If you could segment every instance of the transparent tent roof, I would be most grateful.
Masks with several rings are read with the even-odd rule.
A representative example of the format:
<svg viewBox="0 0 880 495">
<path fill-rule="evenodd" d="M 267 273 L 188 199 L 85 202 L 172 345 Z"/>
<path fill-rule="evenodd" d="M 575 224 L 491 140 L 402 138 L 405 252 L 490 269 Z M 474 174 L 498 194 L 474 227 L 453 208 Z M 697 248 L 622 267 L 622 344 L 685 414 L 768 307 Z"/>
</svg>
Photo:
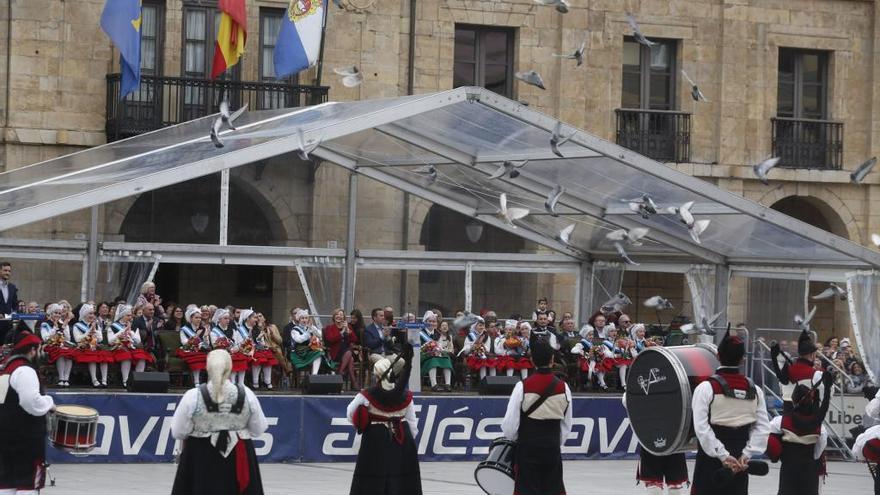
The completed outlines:
<svg viewBox="0 0 880 495">
<path fill-rule="evenodd" d="M 559 148 L 563 158 L 551 153 L 550 140 L 557 120 L 481 88 L 461 88 L 436 94 L 320 105 L 308 108 L 247 112 L 236 121 L 237 131 L 223 131 L 224 148 L 215 148 L 208 137 L 212 116 L 0 174 L 0 228 L 6 229 L 294 151 L 305 143 L 318 145 L 314 155 L 580 259 L 617 259 L 615 248 L 605 237 L 611 230 L 644 227 L 651 229 L 642 245 L 626 247 L 635 261 L 852 268 L 880 266 L 880 254 L 780 213 L 562 123 L 562 135 L 573 137 Z M 711 221 L 697 245 L 676 215 L 662 211 L 645 219 L 631 210 L 625 200 L 648 195 L 663 209 L 693 201 L 693 216 Z M 508 225 L 498 214 L 500 194 L 508 197 L 508 206 L 529 209 L 529 215 Z M 505 160 L 528 160 L 518 177 L 489 178 Z M 544 208 L 545 197 L 558 184 L 565 188 L 554 217 Z M 560 240 L 559 231 L 573 223 L 574 230 L 567 244 Z M 422 170 L 427 165 L 435 166 L 438 176 L 432 181 Z"/>
</svg>

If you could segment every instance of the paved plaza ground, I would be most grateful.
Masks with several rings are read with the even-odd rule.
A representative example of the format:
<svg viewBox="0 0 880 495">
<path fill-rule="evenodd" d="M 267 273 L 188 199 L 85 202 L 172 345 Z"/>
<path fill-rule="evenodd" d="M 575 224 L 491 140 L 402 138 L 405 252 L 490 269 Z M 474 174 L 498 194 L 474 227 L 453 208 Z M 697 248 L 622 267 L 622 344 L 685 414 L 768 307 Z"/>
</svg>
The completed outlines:
<svg viewBox="0 0 880 495">
<path fill-rule="evenodd" d="M 172 464 L 66 464 L 51 466 L 58 485 L 44 490 L 44 495 L 115 495 L 119 494 L 166 495 L 170 493 L 176 466 Z M 315 463 L 311 464 L 264 464 L 261 468 L 265 491 L 269 495 L 301 494 L 316 495 L 344 495 L 348 493 L 353 467 L 352 463 Z M 565 481 L 569 495 L 609 495 L 644 494 L 644 486 L 636 486 L 634 480 L 636 461 L 622 460 L 599 460 L 595 461 L 566 461 L 565 466 Z M 421 464 L 424 495 L 478 495 L 482 493 L 473 480 L 473 472 L 476 462 L 428 462 Z M 828 468 L 830 475 L 821 493 L 827 495 L 871 495 L 872 481 L 865 464 L 831 462 Z M 778 481 L 778 465 L 773 465 L 770 474 L 764 478 L 752 478 L 750 495 L 775 495 Z M 694 465 L 690 462 L 691 473 Z"/>
</svg>

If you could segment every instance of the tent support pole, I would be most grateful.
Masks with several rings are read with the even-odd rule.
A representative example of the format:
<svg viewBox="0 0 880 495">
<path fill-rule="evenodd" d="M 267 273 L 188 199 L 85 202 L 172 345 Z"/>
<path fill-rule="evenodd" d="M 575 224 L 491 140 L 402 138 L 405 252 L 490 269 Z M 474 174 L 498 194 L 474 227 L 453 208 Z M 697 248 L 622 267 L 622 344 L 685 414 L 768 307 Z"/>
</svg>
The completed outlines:
<svg viewBox="0 0 880 495">
<path fill-rule="evenodd" d="M 349 176 L 349 200 L 348 219 L 346 243 L 346 261 L 344 269 L 344 308 L 354 308 L 354 287 L 356 255 L 357 191 L 358 176 L 356 172 L 352 172 Z"/>
<path fill-rule="evenodd" d="M 87 266 L 88 267 L 87 276 L 86 292 L 87 300 L 94 300 L 96 296 L 96 289 L 98 273 L 98 217 L 99 215 L 98 206 L 92 206 L 90 209 L 90 225 L 88 251 Z"/>
<path fill-rule="evenodd" d="M 717 327 L 726 327 L 729 322 L 728 306 L 729 296 L 730 269 L 727 265 L 715 265 L 714 298 L 715 298 L 714 311 L 717 313 L 721 312 L 721 315 L 714 325 Z M 719 332 L 716 336 L 716 341 L 720 341 L 723 336 L 723 332 Z"/>
<path fill-rule="evenodd" d="M 583 262 L 580 264 L 577 282 L 575 288 L 575 312 L 574 310 L 575 321 L 579 324 L 586 321 L 592 311 L 590 307 L 592 299 L 592 288 L 593 266 L 592 262 Z"/>
<path fill-rule="evenodd" d="M 222 169 L 221 176 L 219 214 L 219 245 L 224 246 L 228 245 L 228 225 L 229 199 L 230 169 Z"/>
</svg>

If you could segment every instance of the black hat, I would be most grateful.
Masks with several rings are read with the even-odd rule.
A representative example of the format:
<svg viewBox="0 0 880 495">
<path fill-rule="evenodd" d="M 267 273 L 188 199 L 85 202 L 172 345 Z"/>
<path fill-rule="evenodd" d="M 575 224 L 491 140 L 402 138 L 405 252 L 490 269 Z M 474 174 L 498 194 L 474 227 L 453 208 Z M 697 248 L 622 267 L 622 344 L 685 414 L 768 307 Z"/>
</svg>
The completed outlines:
<svg viewBox="0 0 880 495">
<path fill-rule="evenodd" d="M 739 366 L 745 353 L 745 345 L 743 340 L 738 335 L 730 336 L 730 329 L 729 325 L 723 339 L 718 346 L 718 356 L 723 366 Z"/>
<path fill-rule="evenodd" d="M 802 356 L 815 352 L 817 348 L 807 330 L 803 330 L 798 340 L 798 354 Z"/>
<path fill-rule="evenodd" d="M 544 338 L 533 338 L 530 342 L 530 350 L 532 357 L 532 359 L 536 367 L 540 368 L 549 366 L 553 355 L 553 350 L 549 343 Z"/>
</svg>

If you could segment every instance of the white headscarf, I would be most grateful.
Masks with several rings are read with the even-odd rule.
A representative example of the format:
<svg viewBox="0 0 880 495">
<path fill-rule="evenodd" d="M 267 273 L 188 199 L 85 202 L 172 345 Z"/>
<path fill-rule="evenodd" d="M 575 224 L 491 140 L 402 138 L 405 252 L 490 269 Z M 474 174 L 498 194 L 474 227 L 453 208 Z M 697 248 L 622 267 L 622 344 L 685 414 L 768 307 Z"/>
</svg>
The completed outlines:
<svg viewBox="0 0 880 495">
<path fill-rule="evenodd" d="M 425 322 L 429 319 L 435 319 L 435 321 L 437 317 L 436 314 L 429 310 L 424 313 L 424 314 L 421 321 Z"/>
<path fill-rule="evenodd" d="M 517 320 L 509 319 L 504 321 L 505 322 L 504 326 L 505 330 L 515 330 L 517 326 Z"/>
<path fill-rule="evenodd" d="M 212 318 L 212 323 L 214 324 L 218 324 L 219 320 L 224 316 L 226 316 L 230 314 L 228 310 L 224 308 L 219 308 L 221 309 L 217 309 Z"/>
<path fill-rule="evenodd" d="M 114 322 L 118 321 L 126 315 L 131 314 L 132 310 L 132 306 L 125 304 L 120 304 L 117 308 L 116 313 L 114 318 Z"/>
<path fill-rule="evenodd" d="M 251 309 L 243 309 L 240 314 L 238 322 L 239 327 L 240 326 L 244 325 L 244 322 L 255 312 Z"/>
<path fill-rule="evenodd" d="M 528 331 L 531 331 L 532 330 L 532 326 L 527 322 L 522 322 L 521 327 L 525 327 Z"/>
<path fill-rule="evenodd" d="M 636 339 L 636 333 L 638 329 L 646 330 L 645 325 L 641 323 L 638 323 L 631 326 L 630 331 L 630 336 L 632 339 Z"/>
<path fill-rule="evenodd" d="M 297 322 L 298 322 L 301 317 L 304 316 L 309 316 L 309 315 L 308 311 L 301 309 L 295 312 L 294 317 Z"/>
<path fill-rule="evenodd" d="M 63 306 L 57 303 L 52 303 L 47 307 L 46 311 L 48 315 L 50 315 L 56 312 L 63 312 L 64 309 Z"/>
<path fill-rule="evenodd" d="M 470 331 L 477 332 L 476 328 L 478 324 L 482 323 L 485 324 L 485 320 L 481 317 L 479 316 L 475 316 L 476 320 L 470 327 Z"/>
<path fill-rule="evenodd" d="M 191 318 L 194 314 L 199 313 L 200 315 L 200 308 L 194 305 L 191 305 L 187 307 L 185 314 L 186 321 L 191 324 Z"/>
<path fill-rule="evenodd" d="M 84 322 L 85 320 L 84 319 L 86 315 L 90 312 L 94 312 L 95 311 L 95 307 L 93 305 L 89 304 L 84 304 L 80 309 L 78 316 L 79 316 L 79 320 Z"/>
</svg>

